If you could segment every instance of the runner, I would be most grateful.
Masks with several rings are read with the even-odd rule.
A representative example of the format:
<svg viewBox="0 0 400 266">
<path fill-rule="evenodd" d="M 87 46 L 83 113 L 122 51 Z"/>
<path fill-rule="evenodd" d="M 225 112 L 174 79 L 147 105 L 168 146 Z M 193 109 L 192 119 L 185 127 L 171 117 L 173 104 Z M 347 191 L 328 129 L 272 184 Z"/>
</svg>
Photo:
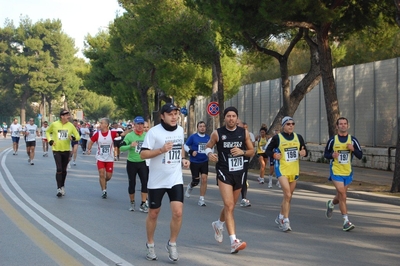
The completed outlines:
<svg viewBox="0 0 400 266">
<path fill-rule="evenodd" d="M 257 151 L 258 157 L 259 155 L 260 171 L 260 175 L 258 178 L 259 184 L 264 184 L 264 176 L 266 168 L 268 164 L 268 157 L 265 153 L 265 152 L 267 145 L 267 141 L 268 141 L 266 133 L 267 133 L 267 128 L 261 128 L 259 132 L 259 136 L 257 140 L 258 142 Z M 269 179 L 269 183 L 268 187 L 271 188 L 272 186 L 272 177 L 270 174 Z"/>
<path fill-rule="evenodd" d="M 247 197 L 247 192 L 249 185 L 247 177 L 248 177 L 248 171 L 249 165 L 251 158 L 249 157 L 244 157 L 244 175 L 243 184 L 244 184 L 241 189 L 241 194 L 242 198 L 240 202 L 240 206 L 243 207 L 249 207 L 252 205 Z M 237 126 L 247 129 L 247 124 L 243 123 L 238 117 L 237 122 Z M 249 131 L 249 135 L 254 147 L 254 143 L 251 135 Z"/>
<path fill-rule="evenodd" d="M 329 220 L 332 217 L 334 206 L 338 204 L 344 221 L 343 226 L 343 231 L 349 231 L 355 228 L 355 225 L 349 221 L 346 201 L 348 186 L 352 183 L 353 177 L 352 163 L 353 155 L 362 160 L 363 154 L 360 144 L 357 139 L 348 133 L 349 124 L 348 123 L 348 119 L 344 117 L 340 117 L 336 122 L 338 134 L 330 138 L 327 143 L 324 154 L 325 158 L 330 160 L 330 175 L 329 180 L 333 181 L 333 183 L 336 189 L 336 194 L 334 198 L 326 203 L 326 216 Z"/>
<path fill-rule="evenodd" d="M 81 153 L 85 154 L 87 149 L 87 143 L 89 139 L 90 141 L 90 131 L 88 127 L 87 129 L 87 124 L 85 123 L 83 123 L 80 129 L 81 141 L 81 147 L 83 152 Z"/>
<path fill-rule="evenodd" d="M 30 165 L 34 165 L 34 162 L 33 162 L 35 155 L 36 140 L 36 136 L 39 136 L 38 129 L 36 124 L 34 124 L 34 119 L 32 118 L 30 118 L 28 123 L 25 128 L 25 132 L 24 132 L 26 139 L 26 149 L 28 157 L 28 162 Z"/>
<path fill-rule="evenodd" d="M 44 120 L 43 125 L 41 128 L 41 133 L 42 143 L 43 153 L 43 157 L 48 157 L 48 141 L 46 136 L 46 132 L 48 128 L 48 122 Z"/>
<path fill-rule="evenodd" d="M 3 137 L 6 138 L 8 130 L 8 126 L 6 122 L 3 122 L 2 126 L 1 126 L 3 134 Z"/>
<path fill-rule="evenodd" d="M 130 206 L 129 211 L 135 211 L 135 196 L 136 178 L 138 174 L 141 182 L 141 202 L 139 210 L 142 212 L 147 213 L 148 211 L 148 206 L 146 202 L 147 198 L 148 191 L 147 186 L 148 180 L 149 170 L 146 164 L 145 160 L 140 158 L 140 151 L 146 134 L 143 129 L 144 124 L 144 120 L 142 116 L 137 116 L 134 120 L 134 131 L 127 134 L 122 142 L 120 147 L 121 151 L 128 151 L 128 155 L 126 169 L 128 175 L 129 181 L 128 191 L 130 200 Z"/>
<path fill-rule="evenodd" d="M 52 123 L 48 128 L 46 132 L 46 136 L 49 141 L 49 145 L 53 147 L 52 148 L 54 158 L 56 165 L 57 197 L 65 196 L 65 184 L 67 173 L 67 166 L 69 162 L 70 158 L 70 154 L 71 140 L 79 141 L 80 137 L 78 132 L 73 124 L 69 122 L 70 116 L 70 112 L 67 110 L 62 110 L 60 113 L 60 120 Z"/>
<path fill-rule="evenodd" d="M 276 217 L 275 221 L 284 232 L 290 231 L 292 230 L 290 225 L 289 216 L 291 200 L 296 186 L 296 182 L 299 176 L 299 156 L 306 157 L 308 153 L 306 149 L 305 143 L 301 135 L 294 133 L 294 128 L 295 124 L 293 118 L 286 116 L 282 120 L 282 132 L 272 137 L 271 141 L 268 145 L 266 152 L 267 156 L 275 158 L 275 172 L 283 191 L 283 198 L 279 215 Z"/>
<path fill-rule="evenodd" d="M 238 112 L 235 107 L 228 107 L 223 111 L 225 126 L 213 131 L 210 140 L 206 146 L 206 153 L 210 161 L 216 162 L 217 180 L 219 189 L 224 205 L 221 211 L 219 220 L 211 223 L 215 233 L 215 238 L 217 242 L 223 242 L 223 227 L 225 222 L 230 239 L 231 247 L 230 252 L 233 254 L 246 248 L 246 242 L 236 238 L 234 215 L 234 209 L 240 194 L 242 186 L 247 185 L 243 182 L 245 173 L 244 158 L 254 155 L 254 149 L 248 131 L 241 127 L 237 126 Z M 212 152 L 213 145 L 217 145 L 218 155 Z"/>
<path fill-rule="evenodd" d="M 97 152 L 96 154 L 97 166 L 99 174 L 99 181 L 102 192 L 102 198 L 105 199 L 107 198 L 107 183 L 112 177 L 114 165 L 113 150 L 113 139 L 118 136 L 118 132 L 109 130 L 109 118 L 101 118 L 100 121 L 100 131 L 97 131 L 91 138 L 88 145 L 87 154 L 90 155 L 93 144 L 97 142 Z"/>
<path fill-rule="evenodd" d="M 183 148 L 184 142 L 184 131 L 182 127 L 177 124 L 179 118 L 178 111 L 179 109 L 171 103 L 166 103 L 160 110 L 161 123 L 151 128 L 146 135 L 142 147 L 140 155 L 141 159 L 150 159 L 148 187 L 148 192 L 149 210 L 146 221 L 147 239 L 147 253 L 146 258 L 149 260 L 158 260 L 155 251 L 154 237 L 158 216 L 160 212 L 162 200 L 165 193 L 167 193 L 169 198 L 172 217 L 170 223 L 170 237 L 165 249 L 170 253 L 168 258 L 172 261 L 178 261 L 179 257 L 176 242 L 182 223 L 183 201 L 184 196 L 182 171 L 181 164 L 188 169 L 190 165 L 190 160 L 182 159 L 185 153 Z"/>
<path fill-rule="evenodd" d="M 209 140 L 210 136 L 206 134 L 206 124 L 203 120 L 197 123 L 197 132 L 191 135 L 187 140 L 184 146 L 185 151 L 190 155 L 190 168 L 192 176 L 192 181 L 188 185 L 185 194 L 185 196 L 189 198 L 194 187 L 198 185 L 201 180 L 200 191 L 200 195 L 198 203 L 199 206 L 206 206 L 204 197 L 206 192 L 207 187 L 208 171 L 208 158 L 205 152 L 205 146 Z"/>
<path fill-rule="evenodd" d="M 14 118 L 13 122 L 10 126 L 10 131 L 12 139 L 13 147 L 13 155 L 17 155 L 18 150 L 19 146 L 20 135 L 22 131 L 22 126 L 18 123 L 18 119 L 16 118 Z"/>
</svg>

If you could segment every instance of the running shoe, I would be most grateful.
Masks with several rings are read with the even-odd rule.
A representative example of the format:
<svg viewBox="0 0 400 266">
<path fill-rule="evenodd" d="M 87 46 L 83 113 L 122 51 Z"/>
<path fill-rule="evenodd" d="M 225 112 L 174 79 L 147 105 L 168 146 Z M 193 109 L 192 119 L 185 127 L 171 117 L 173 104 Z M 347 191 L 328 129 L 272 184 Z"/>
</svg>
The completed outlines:
<svg viewBox="0 0 400 266">
<path fill-rule="evenodd" d="M 155 246 L 154 242 L 153 244 L 148 244 L 146 243 L 147 252 L 146 259 L 150 261 L 155 260 L 157 260 L 157 257 L 155 253 Z"/>
<path fill-rule="evenodd" d="M 237 252 L 240 250 L 241 250 L 245 249 L 247 245 L 246 242 L 243 241 L 239 239 L 235 239 L 234 241 L 235 242 L 231 244 L 231 254 L 239 253 Z"/>
<path fill-rule="evenodd" d="M 288 221 L 284 222 L 283 221 L 282 230 L 283 232 L 287 232 L 292 230 L 290 226 L 290 222 Z"/>
<path fill-rule="evenodd" d="M 102 198 L 105 199 L 107 198 L 107 193 L 108 192 L 104 191 L 102 193 Z"/>
<path fill-rule="evenodd" d="M 58 197 L 62 197 L 62 193 L 60 187 L 59 189 L 58 187 L 56 196 Z"/>
<path fill-rule="evenodd" d="M 29 165 L 31 161 L 29 158 L 28 161 Z"/>
<path fill-rule="evenodd" d="M 279 180 L 277 180 L 276 185 L 277 187 L 281 188 L 281 186 Z"/>
<path fill-rule="evenodd" d="M 64 187 L 61 187 L 61 195 L 64 196 L 65 196 L 65 191 Z"/>
<path fill-rule="evenodd" d="M 177 261 L 179 260 L 179 256 L 177 250 L 176 243 L 172 244 L 168 241 L 165 247 L 167 252 L 169 253 L 169 255 L 168 257 L 170 261 Z"/>
<path fill-rule="evenodd" d="M 206 205 L 205 200 L 203 199 L 199 199 L 198 204 L 200 206 L 205 207 Z"/>
<path fill-rule="evenodd" d="M 146 203 L 147 202 L 145 202 L 141 204 L 139 209 L 141 212 L 148 213 L 148 207 Z"/>
<path fill-rule="evenodd" d="M 268 184 L 268 188 L 272 188 L 272 182 L 271 180 Z"/>
<path fill-rule="evenodd" d="M 259 184 L 264 184 L 264 178 L 260 177 L 258 177 Z"/>
<path fill-rule="evenodd" d="M 348 221 L 344 223 L 343 227 L 343 231 L 349 231 L 355 228 L 355 225 L 353 224 L 349 221 Z"/>
<path fill-rule="evenodd" d="M 212 226 L 214 230 L 215 234 L 215 240 L 220 243 L 223 242 L 223 231 L 224 231 L 223 227 L 219 228 L 217 227 L 218 221 L 216 221 L 212 223 Z"/>
<path fill-rule="evenodd" d="M 69 162 L 68 164 L 68 168 L 71 168 L 71 164 Z"/>
<path fill-rule="evenodd" d="M 115 161 L 117 161 L 117 157 L 115 155 L 114 160 Z"/>
<path fill-rule="evenodd" d="M 34 164 L 31 160 L 30 165 L 34 165 Z"/>
<path fill-rule="evenodd" d="M 275 220 L 275 223 L 278 225 L 279 229 L 282 229 L 283 225 L 283 219 L 279 219 L 279 215 L 278 215 Z"/>
<path fill-rule="evenodd" d="M 250 201 L 247 199 L 242 199 L 240 203 L 240 206 L 243 207 L 250 207 L 251 205 Z"/>
<path fill-rule="evenodd" d="M 135 211 L 135 203 L 133 200 L 130 205 L 131 205 L 129 209 L 129 211 Z"/>
<path fill-rule="evenodd" d="M 326 212 L 325 214 L 328 219 L 332 218 L 334 207 L 330 207 L 332 202 L 332 200 L 328 200 L 326 204 Z"/>
<path fill-rule="evenodd" d="M 185 197 L 190 198 L 191 193 L 193 189 L 190 185 L 189 183 L 185 192 Z"/>
<path fill-rule="evenodd" d="M 82 154 L 85 155 L 85 151 L 84 150 Z"/>
<path fill-rule="evenodd" d="M 73 160 L 73 165 L 76 166 L 76 162 L 74 161 Z"/>
</svg>

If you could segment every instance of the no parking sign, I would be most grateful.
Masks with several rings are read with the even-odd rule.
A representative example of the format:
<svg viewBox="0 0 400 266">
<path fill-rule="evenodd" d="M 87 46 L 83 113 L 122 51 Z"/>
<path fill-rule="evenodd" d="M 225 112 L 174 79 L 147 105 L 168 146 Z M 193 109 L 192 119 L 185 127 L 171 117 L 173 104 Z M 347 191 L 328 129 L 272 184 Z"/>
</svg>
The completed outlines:
<svg viewBox="0 0 400 266">
<path fill-rule="evenodd" d="M 217 116 L 219 113 L 219 106 L 217 102 L 210 102 L 207 106 L 207 113 L 211 116 Z"/>
</svg>

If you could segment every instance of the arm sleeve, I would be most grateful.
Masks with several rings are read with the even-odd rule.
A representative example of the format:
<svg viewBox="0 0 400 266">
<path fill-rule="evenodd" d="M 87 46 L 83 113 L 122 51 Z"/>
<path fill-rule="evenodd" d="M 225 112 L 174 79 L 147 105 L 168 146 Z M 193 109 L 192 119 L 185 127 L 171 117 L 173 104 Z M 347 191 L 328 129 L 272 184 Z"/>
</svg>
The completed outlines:
<svg viewBox="0 0 400 266">
<path fill-rule="evenodd" d="M 308 156 L 308 152 L 307 148 L 305 144 L 305 142 L 302 136 L 300 135 L 298 135 L 299 140 L 300 144 L 300 150 L 301 150 L 303 146 L 306 151 L 306 155 L 303 157 L 307 157 Z"/>
<path fill-rule="evenodd" d="M 276 135 L 272 137 L 271 141 L 268 145 L 267 150 L 266 148 L 265 154 L 270 157 L 273 157 L 274 151 L 274 149 L 278 147 L 279 145 L 279 137 L 280 136 Z"/>
<path fill-rule="evenodd" d="M 354 147 L 354 153 L 353 151 L 354 156 L 358 158 L 358 159 L 362 159 L 363 155 L 363 153 L 360 145 L 358 141 L 355 137 L 352 136 L 352 143 Z"/>
<path fill-rule="evenodd" d="M 327 143 L 325 149 L 324 153 L 324 157 L 329 160 L 333 159 L 332 155 L 333 151 L 333 138 L 330 138 Z"/>
</svg>

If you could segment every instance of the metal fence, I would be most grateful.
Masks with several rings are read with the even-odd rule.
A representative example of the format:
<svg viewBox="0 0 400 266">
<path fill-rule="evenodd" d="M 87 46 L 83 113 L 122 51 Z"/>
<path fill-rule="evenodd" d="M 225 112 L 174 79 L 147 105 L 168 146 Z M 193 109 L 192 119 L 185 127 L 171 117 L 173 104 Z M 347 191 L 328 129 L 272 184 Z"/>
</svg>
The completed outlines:
<svg viewBox="0 0 400 266">
<path fill-rule="evenodd" d="M 399 71 L 400 63 L 399 58 L 392 59 L 334 69 L 340 111 L 340 115 L 348 118 L 350 125 L 349 133 L 357 137 L 362 145 L 374 147 L 385 147 L 396 146 L 398 127 L 398 117 L 400 117 L 400 90 L 399 86 L 400 76 Z M 242 86 L 237 94 L 225 103 L 225 107 L 234 106 L 238 109 L 240 118 L 248 124 L 250 131 L 257 133 L 262 123 L 266 123 L 269 127 L 282 105 L 281 79 L 276 79 Z M 296 132 L 302 135 L 308 143 L 325 144 L 328 139 L 328 129 L 322 82 L 321 82 L 308 93 L 299 106 L 294 116 L 296 123 Z M 207 121 L 208 116 L 206 110 L 210 98 L 198 97 L 195 104 L 195 116 L 196 122 L 202 120 Z M 292 91 L 296 85 L 305 75 L 290 76 Z"/>
</svg>

